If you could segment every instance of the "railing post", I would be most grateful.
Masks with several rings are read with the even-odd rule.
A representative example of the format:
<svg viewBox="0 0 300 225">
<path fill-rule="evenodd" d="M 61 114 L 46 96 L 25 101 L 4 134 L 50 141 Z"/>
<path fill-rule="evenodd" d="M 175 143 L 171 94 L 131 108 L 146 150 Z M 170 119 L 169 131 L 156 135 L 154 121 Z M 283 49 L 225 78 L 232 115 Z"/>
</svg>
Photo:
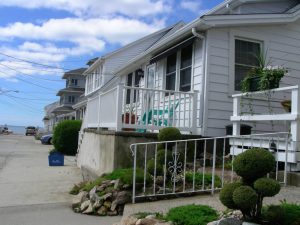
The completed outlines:
<svg viewBox="0 0 300 225">
<path fill-rule="evenodd" d="M 291 114 L 295 115 L 299 115 L 300 109 L 300 104 L 299 99 L 300 101 L 300 95 L 299 88 L 292 90 L 291 108 Z M 293 120 L 295 121 L 291 121 L 291 126 L 292 142 L 296 144 L 296 148 L 292 149 L 296 151 L 299 149 L 300 133 L 300 128 L 297 120 Z"/>
<path fill-rule="evenodd" d="M 101 105 L 101 96 L 99 92 L 98 99 L 98 113 L 97 118 L 98 116 L 97 123 L 97 129 L 99 129 L 100 125 L 100 120 L 101 108 L 100 103 Z"/>
<path fill-rule="evenodd" d="M 116 129 L 117 131 L 121 131 L 122 127 L 122 110 L 123 100 L 123 96 L 124 84 L 118 84 L 117 89 L 117 100 L 116 105 L 117 103 L 116 112 Z"/>
<path fill-rule="evenodd" d="M 240 101 L 240 97 L 234 97 L 233 100 L 233 116 L 239 116 L 241 111 L 240 105 L 241 99 Z M 240 122 L 238 121 L 234 121 L 233 124 L 232 134 L 233 136 L 237 136 L 240 135 Z"/>
<path fill-rule="evenodd" d="M 192 124 L 191 130 L 192 134 L 196 133 L 197 117 L 197 111 L 198 95 L 199 91 L 194 91 L 193 96 L 193 102 L 192 113 L 192 117 L 191 126 Z"/>
</svg>

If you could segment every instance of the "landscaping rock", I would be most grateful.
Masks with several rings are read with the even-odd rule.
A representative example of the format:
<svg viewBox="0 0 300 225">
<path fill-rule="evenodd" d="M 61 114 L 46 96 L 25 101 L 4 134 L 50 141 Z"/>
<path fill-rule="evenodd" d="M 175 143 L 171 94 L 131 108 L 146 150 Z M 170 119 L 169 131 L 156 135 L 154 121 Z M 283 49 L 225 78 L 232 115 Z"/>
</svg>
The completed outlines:
<svg viewBox="0 0 300 225">
<path fill-rule="evenodd" d="M 144 218 L 149 219 L 155 219 L 157 217 L 155 215 L 151 214 L 149 215 L 148 215 Z"/>
<path fill-rule="evenodd" d="M 95 202 L 100 200 L 100 198 L 97 193 L 93 193 L 92 196 L 90 193 L 90 200 L 92 203 L 96 203 Z"/>
<path fill-rule="evenodd" d="M 106 201 L 102 204 L 108 209 L 111 208 L 112 203 L 110 201 Z"/>
<path fill-rule="evenodd" d="M 115 179 L 114 188 L 114 189 L 118 189 L 120 184 L 120 180 L 118 178 L 116 181 Z"/>
<path fill-rule="evenodd" d="M 136 223 L 138 220 L 136 217 L 130 216 L 128 217 L 127 217 L 121 220 L 121 225 L 136 225 Z"/>
<path fill-rule="evenodd" d="M 151 219 L 145 218 L 143 219 L 139 219 L 136 223 L 136 225 L 154 225 L 159 222 L 159 221 L 155 219 Z"/>
<path fill-rule="evenodd" d="M 107 213 L 107 208 L 103 206 L 101 206 L 99 210 L 98 209 L 97 214 L 101 216 L 105 216 Z"/>
<path fill-rule="evenodd" d="M 100 200 L 95 201 L 93 205 L 93 208 L 95 211 L 101 207 L 103 203 L 103 200 L 98 199 Z"/>
<path fill-rule="evenodd" d="M 80 207 L 81 212 L 82 212 L 87 209 L 90 204 L 90 200 L 87 200 L 83 202 Z"/>
<path fill-rule="evenodd" d="M 218 223 L 218 225 L 242 225 L 242 221 L 234 218 L 223 218 L 225 219 L 221 219 Z"/>
<path fill-rule="evenodd" d="M 88 207 L 85 211 L 81 212 L 84 214 L 92 214 L 93 212 L 93 206 L 91 202 Z"/>
<path fill-rule="evenodd" d="M 108 211 L 107 214 L 109 216 L 114 216 L 118 215 L 118 213 L 115 209 L 114 211 Z"/>
<path fill-rule="evenodd" d="M 207 224 L 208 225 L 218 225 L 219 221 L 213 221 Z"/>
<path fill-rule="evenodd" d="M 79 205 L 83 202 L 89 199 L 87 197 L 88 193 L 85 191 L 83 191 L 77 194 L 77 195 L 73 197 L 72 204 L 72 208 L 74 208 Z"/>
<path fill-rule="evenodd" d="M 111 198 L 112 197 L 112 193 L 108 193 L 100 197 L 100 199 L 106 200 Z"/>
</svg>

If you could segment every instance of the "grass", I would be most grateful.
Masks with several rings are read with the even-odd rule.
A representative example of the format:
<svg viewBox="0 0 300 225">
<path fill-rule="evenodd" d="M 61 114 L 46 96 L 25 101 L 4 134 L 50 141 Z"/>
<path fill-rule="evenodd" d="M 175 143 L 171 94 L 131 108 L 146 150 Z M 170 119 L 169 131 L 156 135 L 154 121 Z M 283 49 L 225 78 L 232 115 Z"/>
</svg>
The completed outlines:
<svg viewBox="0 0 300 225">
<path fill-rule="evenodd" d="M 217 211 L 208 206 L 204 205 L 196 205 L 192 204 L 194 205 L 189 205 L 177 207 L 170 209 L 165 218 L 166 220 L 174 222 L 177 225 L 205 225 L 210 222 L 218 219 L 218 216 Z"/>
</svg>

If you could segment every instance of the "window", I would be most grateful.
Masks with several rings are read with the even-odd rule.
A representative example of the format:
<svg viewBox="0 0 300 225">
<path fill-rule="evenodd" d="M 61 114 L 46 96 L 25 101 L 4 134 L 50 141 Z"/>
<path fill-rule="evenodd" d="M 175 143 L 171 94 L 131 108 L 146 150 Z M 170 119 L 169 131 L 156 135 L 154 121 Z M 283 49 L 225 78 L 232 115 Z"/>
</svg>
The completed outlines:
<svg viewBox="0 0 300 225">
<path fill-rule="evenodd" d="M 259 66 L 259 62 L 258 57 L 260 53 L 261 49 L 261 43 L 259 42 L 248 41 L 244 40 L 236 39 L 235 42 L 235 90 L 240 92 L 241 88 L 241 82 L 250 70 Z"/>
<path fill-rule="evenodd" d="M 73 86 L 77 86 L 78 82 L 78 80 L 76 79 L 71 79 L 71 85 Z"/>
<path fill-rule="evenodd" d="M 137 75 L 139 74 L 136 72 L 134 72 L 134 76 L 133 77 L 133 73 L 128 74 L 127 76 L 127 80 L 126 85 L 130 87 L 139 87 L 139 85 L 141 77 Z M 135 103 L 137 100 L 138 95 L 136 90 L 133 91 L 129 89 L 127 89 L 126 98 L 126 104 L 130 104 L 131 94 L 132 92 L 133 94 L 133 102 L 131 103 Z"/>
<path fill-rule="evenodd" d="M 75 96 L 68 96 L 68 102 L 70 103 L 74 103 L 75 101 Z"/>
<path fill-rule="evenodd" d="M 192 68 L 192 61 L 193 45 L 191 44 L 186 47 L 183 48 L 177 52 L 167 57 L 166 73 L 165 88 L 167 90 L 177 90 L 186 92 L 191 90 Z"/>
</svg>

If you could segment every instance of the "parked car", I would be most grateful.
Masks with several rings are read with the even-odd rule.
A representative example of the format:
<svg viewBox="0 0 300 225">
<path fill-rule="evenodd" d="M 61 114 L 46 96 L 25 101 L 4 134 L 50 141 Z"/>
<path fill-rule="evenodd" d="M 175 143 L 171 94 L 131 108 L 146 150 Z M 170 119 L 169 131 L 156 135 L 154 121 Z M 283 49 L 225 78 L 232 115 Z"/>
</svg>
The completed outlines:
<svg viewBox="0 0 300 225">
<path fill-rule="evenodd" d="M 40 140 L 41 140 L 41 143 L 44 144 L 52 144 L 52 138 L 53 134 L 46 134 L 48 135 L 43 135 Z"/>
<path fill-rule="evenodd" d="M 36 128 L 33 126 L 29 126 L 25 128 L 27 129 L 26 130 L 25 134 L 26 136 L 29 135 L 35 135 L 36 133 Z"/>
</svg>

